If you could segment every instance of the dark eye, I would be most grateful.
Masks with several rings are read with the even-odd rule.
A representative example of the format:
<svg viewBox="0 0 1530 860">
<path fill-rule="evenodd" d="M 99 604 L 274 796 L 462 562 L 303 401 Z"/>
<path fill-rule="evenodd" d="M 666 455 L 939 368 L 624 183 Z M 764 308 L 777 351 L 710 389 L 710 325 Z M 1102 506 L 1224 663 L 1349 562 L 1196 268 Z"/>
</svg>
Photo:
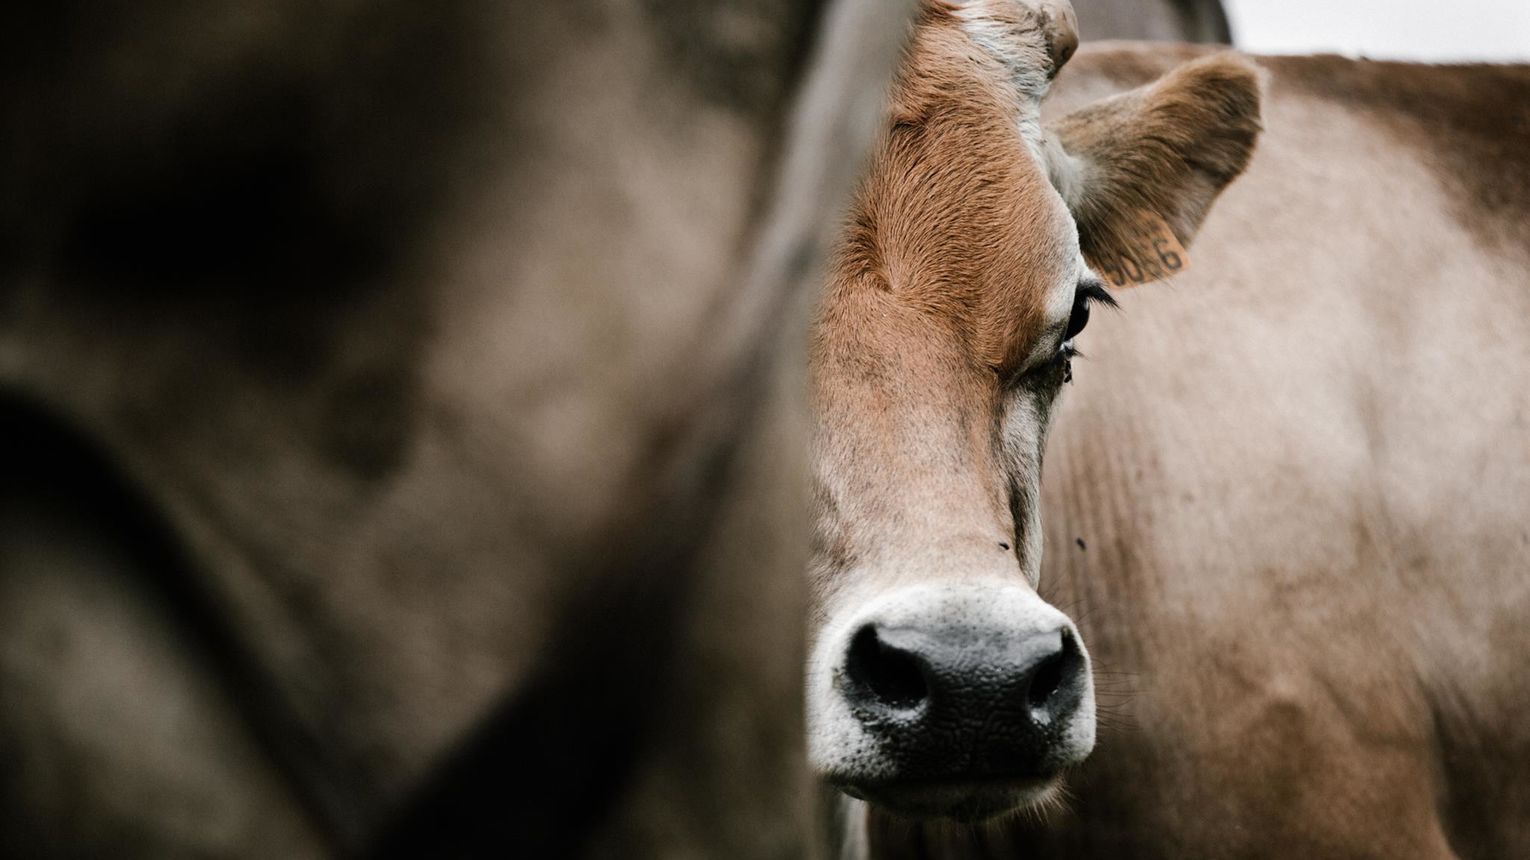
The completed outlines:
<svg viewBox="0 0 1530 860">
<path fill-rule="evenodd" d="M 1064 342 L 1070 341 L 1086 327 L 1090 316 L 1089 299 L 1081 289 L 1075 294 L 1075 298 L 1063 337 Z"/>
<path fill-rule="evenodd" d="M 1070 341 L 1086 327 L 1090 316 L 1090 303 L 1097 302 L 1110 307 L 1115 307 L 1117 303 L 1099 280 L 1092 280 L 1081 283 L 1076 291 L 1072 309 L 1063 338 L 1064 343 Z"/>
</svg>

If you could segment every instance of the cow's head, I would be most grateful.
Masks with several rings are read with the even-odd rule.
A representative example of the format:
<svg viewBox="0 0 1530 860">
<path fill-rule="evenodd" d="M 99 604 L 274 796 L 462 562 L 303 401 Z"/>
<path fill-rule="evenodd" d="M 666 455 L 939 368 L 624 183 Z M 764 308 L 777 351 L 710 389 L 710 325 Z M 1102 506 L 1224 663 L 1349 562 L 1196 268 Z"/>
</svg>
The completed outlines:
<svg viewBox="0 0 1530 860">
<path fill-rule="evenodd" d="M 812 360 L 818 421 L 814 636 L 808 676 L 810 752 L 822 775 L 848 792 L 898 813 L 977 819 L 1038 802 L 1095 744 L 1095 716 L 1089 658 L 1073 621 L 1037 596 L 1042 536 L 1038 503 L 1043 450 L 1054 405 L 1070 375 L 1074 343 L 1095 305 L 1111 299 L 1089 263 L 1175 261 L 1144 227 L 1157 224 L 1168 247 L 1190 240 L 1215 196 L 1247 164 L 1258 130 L 1258 77 L 1245 61 L 1226 55 L 1195 61 L 1147 88 L 1097 103 L 1044 129 L 1038 107 L 1049 82 L 1076 44 L 1071 10 L 1064 0 L 925 1 L 892 96 L 888 126 L 859 195 L 817 319 Z"/>
</svg>

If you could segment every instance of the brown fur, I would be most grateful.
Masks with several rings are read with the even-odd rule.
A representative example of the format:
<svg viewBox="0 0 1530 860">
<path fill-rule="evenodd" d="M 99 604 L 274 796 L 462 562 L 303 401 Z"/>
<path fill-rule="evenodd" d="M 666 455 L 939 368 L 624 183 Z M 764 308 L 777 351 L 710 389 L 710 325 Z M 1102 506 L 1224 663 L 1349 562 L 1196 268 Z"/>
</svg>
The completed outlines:
<svg viewBox="0 0 1530 860">
<path fill-rule="evenodd" d="M 961 503 L 945 500 L 950 527 L 1004 534 L 1013 528 L 1007 483 L 997 465 L 996 430 L 1005 384 L 1042 336 L 1046 302 L 1073 263 L 1073 225 L 1021 126 L 1035 118 L 1034 94 L 1016 86 L 1016 57 L 1044 81 L 1065 54 L 1049 53 L 1041 22 L 1056 19 L 1004 2 L 978 5 L 1015 35 L 1006 57 L 997 57 L 970 36 L 958 11 L 944 3 L 926 2 L 890 98 L 890 123 L 868 169 L 821 306 L 812 353 L 822 433 L 820 457 L 847 486 L 819 494 L 827 516 L 821 519 L 820 554 L 844 570 L 865 554 L 849 523 L 918 515 L 922 484 L 913 475 L 941 472 L 929 487 L 960 487 Z M 1056 125 L 1062 146 L 1074 148 L 1083 167 L 1060 181 L 1088 228 L 1084 240 L 1103 244 L 1117 222 L 1143 206 L 1164 211 L 1188 242 L 1217 192 L 1243 168 L 1258 131 L 1257 77 L 1245 62 L 1226 55 L 1194 64 L 1150 89 L 1094 107 Z M 915 413 L 945 415 L 949 426 L 908 421 Z"/>
<path fill-rule="evenodd" d="M 1259 151 L 1199 232 L 1196 265 L 1167 288 L 1149 287 L 1122 295 L 1125 312 L 1091 323 L 1090 357 L 1056 420 L 1045 488 L 1048 548 L 1041 592 L 1077 616 L 1097 666 L 1104 715 L 1098 749 L 1069 779 L 1066 809 L 978 829 L 925 827 L 880 819 L 873 821 L 875 856 L 937 858 L 1178 858 L 1311 857 L 1486 858 L 1530 856 L 1530 729 L 1522 715 L 1530 694 L 1530 583 L 1523 574 L 1530 545 L 1530 443 L 1522 394 L 1530 385 L 1530 266 L 1525 257 L 1519 193 L 1530 179 L 1521 125 L 1524 67 L 1426 67 L 1324 58 L 1258 59 L 1270 75 Z M 1199 48 L 1113 46 L 1082 51 L 1059 80 L 1054 107 L 1062 112 L 1148 81 L 1202 54 Z"/>
<path fill-rule="evenodd" d="M 1043 298 L 1068 263 L 1066 213 L 1026 148 L 1018 130 L 1019 102 L 1003 62 L 974 46 L 949 8 L 926 3 L 890 99 L 890 122 L 868 168 L 822 302 L 812 349 L 821 426 L 861 428 L 853 432 L 820 434 L 827 455 L 857 462 L 904 463 L 911 471 L 956 473 L 969 478 L 962 501 L 982 512 L 970 521 L 992 523 L 996 542 L 1009 531 L 1006 493 L 991 440 L 999 383 L 1041 333 Z M 842 475 L 855 489 L 824 495 L 825 511 L 839 511 L 839 525 L 887 516 L 916 516 L 925 494 L 909 474 L 879 468 Z M 849 568 L 869 550 L 862 537 L 821 519 L 821 550 L 837 558 L 836 568 Z M 909 420 L 915 401 L 938 407 L 953 423 L 937 431 Z M 909 434 L 934 434 L 950 443 L 907 461 L 906 454 L 922 448 Z M 1024 46 L 1036 63 L 1046 61 L 1040 41 Z M 860 508 L 869 502 L 880 514 Z"/>
<path fill-rule="evenodd" d="M 1041 325 L 1038 305 L 1056 275 L 1060 252 L 1051 242 L 1036 240 L 1032 225 L 1060 214 L 1051 208 L 1035 163 L 1021 155 L 1025 145 L 1017 131 L 1017 100 L 1002 84 L 998 60 L 976 54 L 954 17 L 927 6 L 892 95 L 892 128 L 874 156 L 850 218 L 850 226 L 825 305 L 832 313 L 844 293 L 873 285 L 951 331 L 969 347 L 978 367 L 1007 370 Z M 854 326 L 834 320 L 820 329 L 829 333 Z"/>
</svg>

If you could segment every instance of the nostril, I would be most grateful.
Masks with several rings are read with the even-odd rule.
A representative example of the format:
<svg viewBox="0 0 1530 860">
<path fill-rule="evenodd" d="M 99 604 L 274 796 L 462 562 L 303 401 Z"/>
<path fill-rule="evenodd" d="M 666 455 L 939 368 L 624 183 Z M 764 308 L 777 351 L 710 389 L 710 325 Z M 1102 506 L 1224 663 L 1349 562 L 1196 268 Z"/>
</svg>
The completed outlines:
<svg viewBox="0 0 1530 860">
<path fill-rule="evenodd" d="M 1056 707 L 1059 703 L 1054 701 L 1059 690 L 1077 674 L 1082 662 L 1077 644 L 1069 630 L 1061 632 L 1061 648 L 1055 653 L 1044 659 L 1033 672 L 1026 694 L 1031 718 L 1039 725 L 1048 725 L 1062 708 Z"/>
<path fill-rule="evenodd" d="M 851 682 L 884 706 L 901 710 L 915 708 L 928 697 L 928 688 L 921 665 L 912 654 L 888 644 L 881 639 L 873 625 L 868 625 L 860 629 L 852 639 L 847 662 L 847 671 Z"/>
<path fill-rule="evenodd" d="M 1064 676 L 1065 664 L 1065 655 L 1060 652 L 1042 662 L 1034 674 L 1027 693 L 1027 697 L 1033 719 L 1042 724 L 1050 722 L 1051 716 L 1047 707 L 1048 701 L 1061 685 Z"/>
</svg>

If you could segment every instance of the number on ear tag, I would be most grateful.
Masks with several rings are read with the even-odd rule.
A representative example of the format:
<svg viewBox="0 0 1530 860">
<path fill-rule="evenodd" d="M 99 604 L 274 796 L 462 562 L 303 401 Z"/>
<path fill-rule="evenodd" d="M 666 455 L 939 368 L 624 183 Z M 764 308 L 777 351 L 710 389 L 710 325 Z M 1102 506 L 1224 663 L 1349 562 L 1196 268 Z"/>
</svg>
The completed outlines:
<svg viewBox="0 0 1530 860">
<path fill-rule="evenodd" d="M 1118 241 L 1114 243 L 1117 252 L 1109 259 L 1089 260 L 1096 271 L 1112 285 L 1120 288 L 1136 286 L 1163 279 L 1188 269 L 1190 261 L 1187 252 L 1167 223 L 1157 213 L 1141 212 L 1115 236 Z"/>
</svg>

